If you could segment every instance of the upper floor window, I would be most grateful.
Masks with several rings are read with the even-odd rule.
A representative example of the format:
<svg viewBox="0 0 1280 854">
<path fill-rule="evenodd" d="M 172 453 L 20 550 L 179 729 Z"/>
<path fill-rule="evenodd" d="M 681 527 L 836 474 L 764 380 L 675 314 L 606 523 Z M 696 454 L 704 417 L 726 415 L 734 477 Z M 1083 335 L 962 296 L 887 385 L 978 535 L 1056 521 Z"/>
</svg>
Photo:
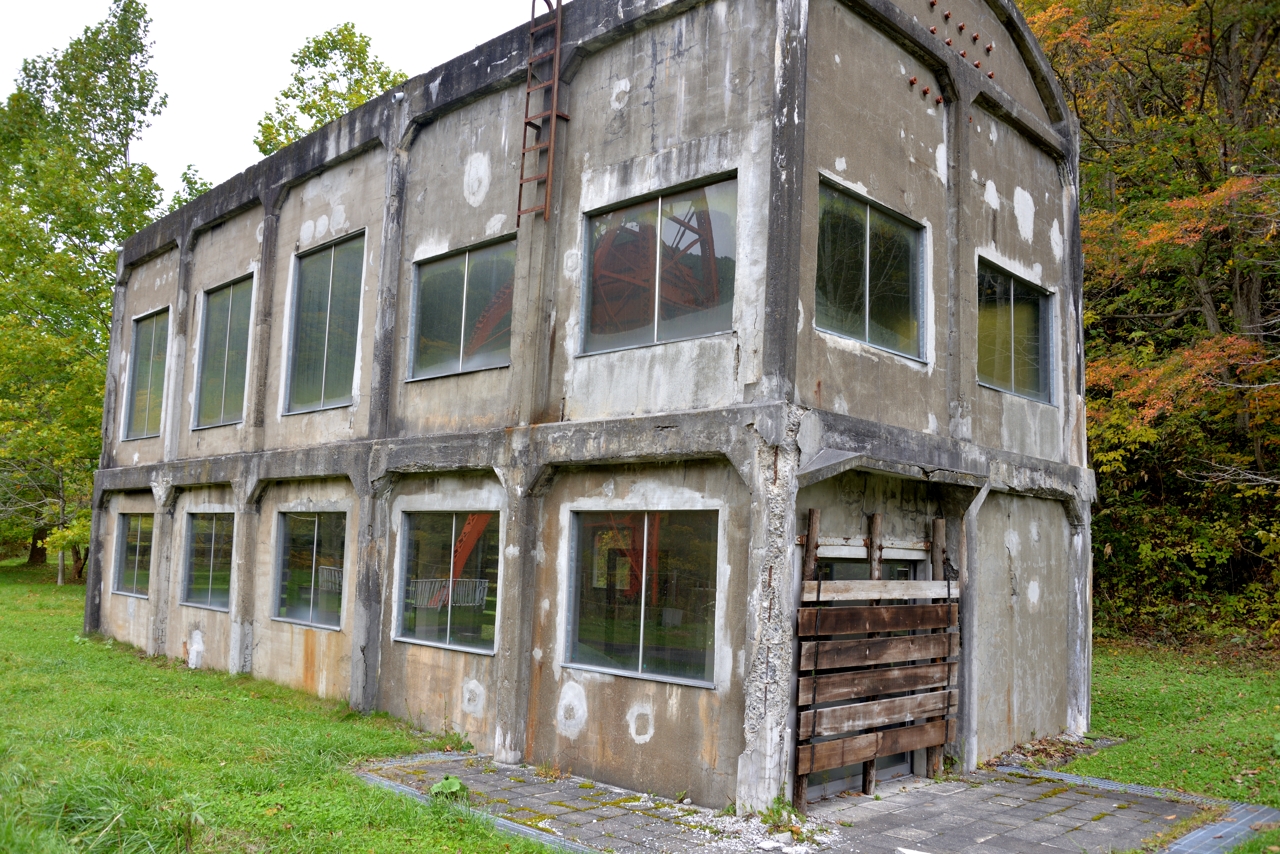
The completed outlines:
<svg viewBox="0 0 1280 854">
<path fill-rule="evenodd" d="M 817 328 L 915 358 L 921 358 L 920 228 L 824 183 L 819 186 L 819 225 L 815 305 L 815 321 Z"/>
<path fill-rule="evenodd" d="M 277 618 L 337 629 L 340 624 L 343 591 L 346 514 L 341 512 L 281 513 L 281 534 Z"/>
<path fill-rule="evenodd" d="M 234 523 L 234 513 L 189 514 L 189 523 L 186 574 L 182 602 L 186 604 L 221 609 L 228 609 L 232 566 Z"/>
<path fill-rule="evenodd" d="M 252 278 L 245 279 L 210 291 L 206 294 L 197 399 L 196 427 L 204 427 L 234 423 L 242 419 L 246 378 L 252 292 Z"/>
<path fill-rule="evenodd" d="M 1048 294 L 984 262 L 980 262 L 978 274 L 978 378 L 981 384 L 1046 402 L 1050 395 L 1049 355 L 1050 342 L 1049 323 L 1052 312 Z"/>
<path fill-rule="evenodd" d="M 120 514 L 117 535 L 120 539 L 118 547 L 118 556 L 114 578 L 114 588 L 116 592 L 146 597 L 149 590 L 149 577 L 151 565 L 152 539 L 154 518 L 152 514 L 130 514 Z"/>
<path fill-rule="evenodd" d="M 500 550 L 498 512 L 448 513 L 450 512 L 405 513 L 404 585 L 401 592 L 401 622 L 398 637 L 492 652 L 495 639 L 498 571 Z"/>
<path fill-rule="evenodd" d="M 574 514 L 576 544 L 573 555 L 573 599 L 568 658 L 571 663 L 647 675 L 709 683 L 714 681 L 714 637 L 717 571 L 718 511 L 712 510 L 642 512 L 584 512 Z"/>
<path fill-rule="evenodd" d="M 296 295 L 294 305 L 292 352 L 287 408 L 289 412 L 302 412 L 346 405 L 352 403 L 355 364 L 357 352 L 364 246 L 363 235 L 298 258 Z"/>
<path fill-rule="evenodd" d="M 736 179 L 665 196 L 588 218 L 590 268 L 585 310 L 584 352 L 597 352 L 709 335 L 731 330 L 736 257 Z"/>
<path fill-rule="evenodd" d="M 167 344 L 168 313 L 166 309 L 135 321 L 133 327 L 133 360 L 125 435 L 126 439 L 158 436 L 160 432 Z"/>
<path fill-rule="evenodd" d="M 510 365 L 511 318 L 516 258 L 516 242 L 509 240 L 498 244 L 470 250 L 418 265 L 416 269 L 416 323 L 410 379 L 425 378 Z"/>
</svg>

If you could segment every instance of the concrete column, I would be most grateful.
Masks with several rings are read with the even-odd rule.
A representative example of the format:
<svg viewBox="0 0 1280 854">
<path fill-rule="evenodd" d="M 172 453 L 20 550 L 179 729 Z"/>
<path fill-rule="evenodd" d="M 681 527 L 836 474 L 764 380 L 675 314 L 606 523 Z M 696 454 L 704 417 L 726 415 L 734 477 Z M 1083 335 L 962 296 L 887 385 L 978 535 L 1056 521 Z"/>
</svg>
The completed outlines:
<svg viewBox="0 0 1280 854">
<path fill-rule="evenodd" d="M 152 562 L 149 595 L 151 610 L 151 629 L 145 651 L 150 655 L 168 654 L 167 633 L 170 601 L 171 577 L 173 566 L 174 519 L 178 489 L 165 479 L 151 484 L 156 507 L 152 539 Z"/>
<path fill-rule="evenodd" d="M 274 294 L 275 290 L 279 232 L 279 207 L 283 202 L 288 189 L 273 188 L 260 194 L 264 216 L 259 273 L 256 278 L 251 347 L 251 357 L 246 386 L 246 410 L 243 428 L 243 450 L 247 452 L 261 450 L 263 446 L 263 431 L 267 406 L 266 391 L 271 365 L 271 333 L 274 320 Z M 275 370 L 285 370 L 284 366 L 276 366 Z"/>
<path fill-rule="evenodd" d="M 964 774 L 976 770 L 977 716 L 978 693 L 981 689 L 981 675 L 976 672 L 976 644 L 965 640 L 981 629 L 976 624 L 977 599 L 984 595 L 983 584 L 986 576 L 978 565 L 978 516 L 992 486 L 989 481 L 976 495 L 965 511 L 962 535 L 962 547 L 959 552 L 964 560 L 959 564 L 961 600 L 960 609 L 961 648 L 960 652 L 958 730 L 960 769 Z"/>
<path fill-rule="evenodd" d="M 262 523 L 260 502 L 267 484 L 259 480 L 252 457 L 249 464 L 254 467 L 244 472 L 233 485 L 236 515 L 233 533 L 233 595 L 229 604 L 229 633 L 228 672 L 252 674 L 253 664 L 253 628 L 257 599 L 256 569 L 258 564 L 258 542 L 259 530 Z"/>
<path fill-rule="evenodd" d="M 1091 714 L 1092 623 L 1092 552 L 1089 502 L 1084 498 L 1068 504 L 1068 513 L 1071 523 L 1068 560 L 1069 582 L 1068 625 L 1068 660 L 1067 667 L 1068 689 L 1067 730 L 1080 736 L 1089 730 Z"/>
<path fill-rule="evenodd" d="M 390 494 L 397 477 L 379 475 L 372 478 L 368 451 L 356 455 L 355 469 L 351 473 L 351 480 L 357 496 L 356 542 L 347 559 L 347 565 L 353 567 L 354 573 L 349 583 L 355 583 L 354 607 L 349 625 L 351 637 L 349 702 L 352 708 L 361 712 L 373 711 L 377 702 L 382 630 L 384 573 L 388 527 L 390 514 Z"/>
<path fill-rule="evenodd" d="M 82 633 L 86 636 L 100 631 L 103 573 L 103 550 L 102 546 L 105 526 L 106 498 L 98 483 L 99 477 L 95 473 L 95 483 L 91 507 L 91 538 L 87 548 L 85 567 L 86 601 Z"/>
<path fill-rule="evenodd" d="M 973 206 L 984 203 L 970 190 L 970 124 L 976 92 L 966 88 L 962 82 L 957 81 L 956 100 L 945 103 L 948 150 L 947 212 L 946 233 L 937 235 L 934 244 L 937 251 L 945 255 L 947 272 L 946 287 L 947 322 L 945 360 L 948 408 L 948 435 L 954 439 L 973 440 L 973 398 L 977 389 L 976 272 L 973 267 L 972 247 L 976 245 L 973 222 L 978 213 Z"/>
<path fill-rule="evenodd" d="M 163 395 L 163 460 L 175 460 L 183 431 L 191 427 L 183 415 L 185 369 L 191 353 L 191 321 L 194 313 L 193 300 L 190 293 L 193 270 L 194 229 L 198 223 L 190 223 L 178 246 L 178 271 L 177 286 L 169 323 L 169 335 Z"/>
</svg>

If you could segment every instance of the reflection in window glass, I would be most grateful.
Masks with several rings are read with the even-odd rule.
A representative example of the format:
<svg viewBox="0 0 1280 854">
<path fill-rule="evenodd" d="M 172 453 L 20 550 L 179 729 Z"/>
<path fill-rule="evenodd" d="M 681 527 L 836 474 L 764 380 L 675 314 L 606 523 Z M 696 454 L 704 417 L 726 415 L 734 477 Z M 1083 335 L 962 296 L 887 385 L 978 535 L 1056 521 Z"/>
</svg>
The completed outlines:
<svg viewBox="0 0 1280 854">
<path fill-rule="evenodd" d="M 920 357 L 920 230 L 823 183 L 819 195 L 820 210 L 815 300 L 815 321 L 818 328 L 910 356 Z"/>
<path fill-rule="evenodd" d="M 1049 395 L 1048 358 L 1049 339 L 1046 327 L 1049 319 L 1048 295 L 984 263 L 979 265 L 978 284 L 978 379 L 984 384 L 1039 400 L 1047 400 Z"/>
<path fill-rule="evenodd" d="M 209 292 L 206 297 L 196 423 L 198 427 L 235 423 L 242 419 L 246 375 L 252 291 L 252 278 L 238 282 Z"/>
<path fill-rule="evenodd" d="M 289 391 L 289 412 L 299 412 L 349 404 L 352 400 L 359 317 L 361 279 L 364 245 L 362 236 L 299 258 L 298 267 Z"/>
<path fill-rule="evenodd" d="M 718 516 L 717 511 L 667 511 L 619 513 L 575 513 L 575 607 L 568 659 L 575 663 L 626 671 L 705 682 L 714 681 L 714 627 Z"/>
<path fill-rule="evenodd" d="M 317 625 L 336 628 L 340 624 L 344 571 L 344 554 L 346 523 L 345 513 L 281 513 L 281 546 L 277 617 Z"/>
<path fill-rule="evenodd" d="M 513 240 L 437 260 L 417 266 L 417 319 L 411 378 L 424 378 L 510 365 L 511 318 L 517 246 Z"/>
<path fill-rule="evenodd" d="M 405 566 L 400 637 L 490 651 L 494 649 L 496 620 L 498 565 L 500 551 L 498 514 L 494 512 L 468 513 L 405 513 Z"/>
<path fill-rule="evenodd" d="M 183 597 L 183 603 L 221 609 L 228 608 L 232 561 L 232 549 L 235 517 L 233 513 L 189 514 L 189 529 L 186 580 Z"/>
<path fill-rule="evenodd" d="M 126 439 L 156 436 L 160 433 L 167 341 L 168 311 L 166 310 L 134 322 L 131 391 L 125 435 Z"/>
<path fill-rule="evenodd" d="M 148 595 L 154 517 L 150 514 L 121 514 L 117 533 L 121 538 L 114 588 L 117 592 L 128 593 L 144 597 Z"/>
<path fill-rule="evenodd" d="M 736 272 L 736 180 L 729 180 L 591 217 L 588 229 L 590 267 L 584 351 L 596 352 L 715 334 L 731 330 L 734 280 Z"/>
</svg>

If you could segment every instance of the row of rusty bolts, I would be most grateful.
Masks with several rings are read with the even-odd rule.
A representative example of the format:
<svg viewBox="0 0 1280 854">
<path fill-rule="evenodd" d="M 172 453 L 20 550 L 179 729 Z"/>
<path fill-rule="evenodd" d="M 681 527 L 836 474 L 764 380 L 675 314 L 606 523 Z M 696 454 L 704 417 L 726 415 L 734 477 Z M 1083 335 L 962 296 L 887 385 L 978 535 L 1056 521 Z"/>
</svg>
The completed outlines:
<svg viewBox="0 0 1280 854">
<path fill-rule="evenodd" d="M 989 56 L 994 50 L 994 42 L 985 45 L 985 51 Z M 975 31 L 970 36 L 975 45 L 980 39 L 980 34 Z M 953 15 L 950 11 L 943 11 L 944 21 L 949 21 Z M 963 33 L 966 28 L 965 22 L 960 22 L 957 28 L 958 32 Z M 922 90 L 922 96 L 928 96 L 932 89 L 926 85 Z M 917 77 L 913 76 L 909 80 L 910 86 L 914 87 L 918 82 Z M 928 0 L 931 10 L 937 6 L 938 0 Z M 931 26 L 929 30 L 931 34 L 938 34 L 938 26 Z M 953 46 L 953 39 L 948 36 L 945 40 L 946 46 Z M 967 58 L 967 50 L 961 49 L 958 54 L 963 58 Z M 935 99 L 935 103 L 940 104 L 945 100 L 940 94 Z M 981 60 L 975 60 L 973 64 L 975 68 L 981 69 Z M 988 71 L 987 75 L 989 79 L 994 79 L 995 71 Z"/>
</svg>

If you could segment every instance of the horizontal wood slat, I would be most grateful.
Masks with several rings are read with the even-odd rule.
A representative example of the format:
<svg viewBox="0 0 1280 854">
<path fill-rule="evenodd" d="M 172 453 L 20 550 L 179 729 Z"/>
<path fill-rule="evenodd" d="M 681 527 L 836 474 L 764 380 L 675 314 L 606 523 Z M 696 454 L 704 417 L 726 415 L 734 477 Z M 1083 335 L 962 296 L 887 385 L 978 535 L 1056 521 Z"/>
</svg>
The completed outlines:
<svg viewBox="0 0 1280 854">
<path fill-rule="evenodd" d="M 955 703 L 955 690 L 947 690 L 801 712 L 799 717 L 798 734 L 801 739 L 835 735 L 894 724 L 909 723 L 926 718 L 945 715 Z"/>
<path fill-rule="evenodd" d="M 813 744 L 800 745 L 797 752 L 797 774 L 808 774 L 868 761 L 876 757 L 941 745 L 955 740 L 955 720 L 939 721 Z"/>
<path fill-rule="evenodd" d="M 912 599 L 944 599 L 958 595 L 960 587 L 954 582 L 949 585 L 947 581 L 925 581 L 860 580 L 856 581 L 804 581 L 802 598 L 804 602 L 850 600 Z"/>
<path fill-rule="evenodd" d="M 860 666 L 867 666 L 948 657 L 959 654 L 959 634 L 950 632 L 938 634 L 829 641 L 809 641 L 801 643 L 800 672 Z"/>
<path fill-rule="evenodd" d="M 798 696 L 800 705 L 854 700 L 872 696 L 947 687 L 954 682 L 956 663 L 925 664 L 814 676 L 803 676 L 799 679 Z"/>
<path fill-rule="evenodd" d="M 798 635 L 803 636 L 889 632 L 941 628 L 956 625 L 958 612 L 956 603 L 883 606 L 859 606 L 820 608 L 806 607 L 798 610 Z"/>
</svg>

